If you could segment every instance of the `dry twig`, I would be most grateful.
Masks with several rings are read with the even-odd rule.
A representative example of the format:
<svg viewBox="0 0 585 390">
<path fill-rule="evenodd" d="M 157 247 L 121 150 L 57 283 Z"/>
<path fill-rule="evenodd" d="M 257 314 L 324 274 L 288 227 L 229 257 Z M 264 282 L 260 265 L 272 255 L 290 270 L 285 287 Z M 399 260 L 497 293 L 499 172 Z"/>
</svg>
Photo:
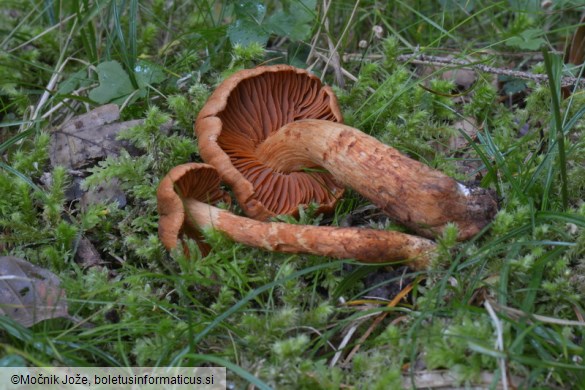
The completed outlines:
<svg viewBox="0 0 585 390">
<path fill-rule="evenodd" d="M 535 81 L 538 84 L 548 82 L 548 77 L 544 74 L 534 74 L 534 73 L 494 67 L 486 65 L 480 62 L 473 62 L 450 58 L 425 55 L 416 52 L 415 54 L 401 55 L 397 57 L 397 61 L 402 62 L 409 62 L 414 64 L 435 65 L 443 66 L 450 65 L 454 65 L 461 68 L 470 68 L 479 70 L 488 73 L 502 75 Z M 572 77 L 563 77 L 561 80 L 561 86 L 580 85 L 585 85 L 585 79 Z"/>
<path fill-rule="evenodd" d="M 389 310 L 380 314 L 374 321 L 363 335 L 362 335 L 357 343 L 347 356 L 345 360 L 345 364 L 349 363 L 353 357 L 359 350 L 361 346 L 382 321 L 389 314 Z M 386 307 L 390 308 L 394 307 L 413 289 L 414 283 L 408 285 L 401 291 L 390 301 Z"/>
<path fill-rule="evenodd" d="M 585 326 L 585 322 L 572 320 L 566 320 L 558 318 L 546 316 L 524 312 L 524 311 L 510 307 L 501 305 L 491 298 L 486 296 L 486 299 L 490 304 L 496 312 L 502 313 L 513 319 L 517 320 L 521 318 L 527 319 L 529 323 L 534 323 L 535 321 L 539 321 L 543 323 L 560 325 L 565 326 Z"/>
</svg>

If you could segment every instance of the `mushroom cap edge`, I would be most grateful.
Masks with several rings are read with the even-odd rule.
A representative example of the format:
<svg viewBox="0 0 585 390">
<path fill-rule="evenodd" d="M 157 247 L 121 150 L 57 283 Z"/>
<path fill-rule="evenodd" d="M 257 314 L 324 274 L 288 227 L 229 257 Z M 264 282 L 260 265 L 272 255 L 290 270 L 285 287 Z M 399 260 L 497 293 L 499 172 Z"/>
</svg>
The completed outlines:
<svg viewBox="0 0 585 390">
<path fill-rule="evenodd" d="M 266 73 L 289 72 L 305 76 L 312 80 L 316 80 L 321 84 L 319 78 L 308 71 L 288 65 L 282 64 L 278 65 L 261 66 L 251 69 L 240 70 L 227 78 L 215 89 L 197 116 L 194 126 L 195 133 L 198 138 L 199 146 L 199 151 L 204 161 L 216 168 L 222 180 L 230 185 L 235 196 L 243 210 L 249 217 L 259 220 L 265 220 L 275 215 L 260 200 L 256 199 L 254 187 L 238 169 L 234 167 L 229 157 L 218 144 L 218 139 L 222 131 L 222 121 L 217 115 L 226 108 L 230 94 L 244 80 L 256 77 Z M 321 90 L 329 97 L 331 112 L 339 123 L 343 123 L 343 119 L 336 96 L 330 86 L 320 85 Z M 321 211 L 328 211 L 334 208 L 336 201 L 343 195 L 343 188 L 334 201 L 326 205 L 320 205 Z"/>
</svg>

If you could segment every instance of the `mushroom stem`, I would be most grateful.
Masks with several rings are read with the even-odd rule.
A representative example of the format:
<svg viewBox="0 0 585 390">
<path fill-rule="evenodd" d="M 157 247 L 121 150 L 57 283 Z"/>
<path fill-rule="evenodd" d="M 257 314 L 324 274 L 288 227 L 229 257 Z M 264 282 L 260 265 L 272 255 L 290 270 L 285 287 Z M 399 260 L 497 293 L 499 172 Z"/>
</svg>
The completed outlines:
<svg viewBox="0 0 585 390">
<path fill-rule="evenodd" d="M 191 198 L 187 198 L 183 200 L 187 215 L 186 222 L 197 229 L 213 228 L 225 234 L 233 240 L 247 245 L 272 251 L 311 254 L 341 259 L 350 258 L 369 263 L 379 263 L 403 261 L 414 269 L 426 269 L 437 245 L 433 241 L 399 232 L 356 228 L 342 228 L 323 226 L 294 225 L 276 222 L 262 222 L 239 216 Z"/>
<path fill-rule="evenodd" d="M 257 158 L 273 170 L 285 173 L 302 170 L 306 168 L 322 167 L 331 173 L 338 182 L 354 189 L 377 205 L 390 216 L 419 234 L 428 237 L 437 237 L 449 222 L 458 224 L 459 240 L 465 240 L 479 232 L 492 218 L 497 210 L 497 205 L 491 193 L 481 188 L 469 188 L 442 173 L 403 155 L 395 149 L 356 129 L 342 124 L 324 120 L 308 119 L 288 123 L 267 138 L 256 150 Z"/>
</svg>

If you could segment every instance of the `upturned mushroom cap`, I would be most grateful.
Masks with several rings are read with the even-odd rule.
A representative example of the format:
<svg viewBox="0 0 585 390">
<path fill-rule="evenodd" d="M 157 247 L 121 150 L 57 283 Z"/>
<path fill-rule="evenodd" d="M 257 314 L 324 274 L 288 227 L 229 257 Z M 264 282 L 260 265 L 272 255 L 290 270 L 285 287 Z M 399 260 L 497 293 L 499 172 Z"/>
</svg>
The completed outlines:
<svg viewBox="0 0 585 390">
<path fill-rule="evenodd" d="M 342 123 L 342 116 L 335 96 L 331 88 L 322 85 L 319 79 L 306 71 L 285 65 L 259 67 L 254 69 L 237 72 L 222 83 L 211 96 L 197 118 L 195 128 L 199 141 L 200 154 L 207 163 L 217 168 L 222 180 L 230 186 L 241 207 L 248 216 L 262 220 L 278 214 L 297 214 L 299 205 L 315 202 L 320 205 L 319 212 L 330 212 L 344 192 L 343 187 L 336 183 L 332 176 L 318 166 L 306 167 L 310 170 L 291 172 L 280 172 L 265 165 L 255 155 L 256 148 L 270 135 L 286 124 L 303 119 L 321 119 Z"/>
<path fill-rule="evenodd" d="M 175 167 L 161 180 L 157 192 L 157 204 L 159 216 L 159 223 L 158 230 L 160 240 L 168 250 L 175 248 L 184 235 L 197 241 L 202 252 L 205 256 L 209 251 L 208 246 L 201 241 L 202 236 L 196 229 L 187 223 L 185 209 L 183 203 L 184 199 L 188 198 L 214 205 L 221 201 L 229 202 L 229 195 L 220 188 L 220 180 L 214 168 L 196 163 L 187 163 Z M 198 174 L 193 174 L 196 170 Z"/>
</svg>

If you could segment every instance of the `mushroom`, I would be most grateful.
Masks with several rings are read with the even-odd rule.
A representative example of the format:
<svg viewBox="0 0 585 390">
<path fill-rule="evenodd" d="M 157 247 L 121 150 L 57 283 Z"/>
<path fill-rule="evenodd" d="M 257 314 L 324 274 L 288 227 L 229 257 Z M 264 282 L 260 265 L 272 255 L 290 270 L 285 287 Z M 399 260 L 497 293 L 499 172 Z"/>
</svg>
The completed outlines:
<svg viewBox="0 0 585 390">
<path fill-rule="evenodd" d="M 395 149 L 354 128 L 341 124 L 342 119 L 335 95 L 329 87 L 321 85 L 319 79 L 304 70 L 285 65 L 275 65 L 240 71 L 227 79 L 217 88 L 197 117 L 195 128 L 203 160 L 217 168 L 223 182 L 231 186 L 239 203 L 246 214 L 257 219 L 265 219 L 276 214 L 289 213 L 301 204 L 327 199 L 326 209 L 333 206 L 327 201 L 339 198 L 343 186 L 350 187 L 369 199 L 393 219 L 423 236 L 431 238 L 440 235 L 448 223 L 457 223 L 460 240 L 468 239 L 487 225 L 498 209 L 492 193 L 484 189 L 468 187 L 438 171 L 403 155 Z M 308 182 L 311 177 L 317 178 L 321 186 L 310 186 Z"/>
<path fill-rule="evenodd" d="M 176 166 L 162 179 L 157 190 L 157 207 L 159 215 L 158 231 L 160 240 L 164 247 L 168 250 L 174 249 L 179 241 L 183 241 L 183 235 L 195 240 L 204 256 L 208 254 L 210 249 L 208 245 L 203 242 L 201 233 L 187 222 L 186 214 L 181 199 L 177 194 L 188 194 L 192 197 L 206 202 L 210 204 L 216 204 L 223 201 L 229 203 L 231 199 L 228 194 L 220 189 L 220 179 L 213 169 L 200 169 L 198 164 L 193 163 Z M 201 181 L 207 183 L 208 187 L 201 187 L 197 185 Z M 192 175 L 194 171 L 198 171 L 198 176 Z"/>
<path fill-rule="evenodd" d="M 436 247 L 433 241 L 399 232 L 360 228 L 342 228 L 326 226 L 296 225 L 278 222 L 263 222 L 235 215 L 228 211 L 209 205 L 208 201 L 216 201 L 225 197 L 225 193 L 219 188 L 220 179 L 215 168 L 207 164 L 189 163 L 174 167 L 160 183 L 157 193 L 160 217 L 159 224 L 160 239 L 168 249 L 175 247 L 179 237 L 179 232 L 184 232 L 190 237 L 200 240 L 200 236 L 193 235 L 192 232 L 213 228 L 225 234 L 234 241 L 271 251 L 311 254 L 341 259 L 351 258 L 365 262 L 376 263 L 409 261 L 408 265 L 416 269 L 423 269 L 427 267 Z"/>
<path fill-rule="evenodd" d="M 196 131 L 199 136 L 200 153 L 205 162 L 217 168 L 222 180 L 230 185 L 240 206 L 247 215 L 255 219 L 264 220 L 276 215 L 296 215 L 299 205 L 313 203 L 319 204 L 317 212 L 327 213 L 333 210 L 337 201 L 344 194 L 344 188 L 335 181 L 330 174 L 321 169 L 308 169 L 286 172 L 278 172 L 265 165 L 256 154 L 256 149 L 268 137 L 286 123 L 308 118 L 339 122 L 343 121 L 335 95 L 329 87 L 322 87 L 319 79 L 302 70 L 288 66 L 278 65 L 237 72 L 225 80 L 215 91 L 200 112 L 196 122 Z"/>
</svg>

